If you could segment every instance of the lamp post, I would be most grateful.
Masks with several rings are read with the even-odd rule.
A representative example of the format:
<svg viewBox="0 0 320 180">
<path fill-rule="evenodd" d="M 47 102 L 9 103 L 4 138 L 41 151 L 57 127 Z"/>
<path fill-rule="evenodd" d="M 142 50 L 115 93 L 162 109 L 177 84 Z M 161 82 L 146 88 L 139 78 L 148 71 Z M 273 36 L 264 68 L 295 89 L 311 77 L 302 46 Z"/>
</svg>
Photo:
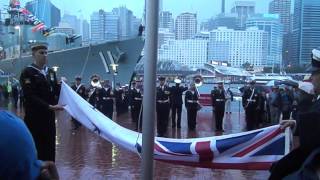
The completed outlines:
<svg viewBox="0 0 320 180">
<path fill-rule="evenodd" d="M 22 69 L 22 58 L 21 60 L 22 56 L 22 39 L 21 26 L 19 25 L 17 25 L 14 27 L 17 31 L 18 29 L 19 43 L 19 59 L 18 66 L 20 66 L 19 70 L 20 69 Z"/>
<path fill-rule="evenodd" d="M 115 88 L 115 84 L 116 83 L 115 79 L 116 81 L 115 76 L 116 76 L 118 72 L 117 71 L 118 64 L 114 63 L 109 65 L 112 67 L 113 73 L 113 80 L 112 87 Z"/>
</svg>

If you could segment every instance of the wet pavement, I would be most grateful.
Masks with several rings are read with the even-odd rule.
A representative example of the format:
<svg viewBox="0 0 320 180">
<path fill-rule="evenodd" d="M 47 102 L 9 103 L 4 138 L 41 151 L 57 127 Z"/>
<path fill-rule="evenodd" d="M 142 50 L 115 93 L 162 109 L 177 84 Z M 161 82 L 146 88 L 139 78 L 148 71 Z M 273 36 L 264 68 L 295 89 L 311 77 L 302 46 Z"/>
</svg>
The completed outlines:
<svg viewBox="0 0 320 180">
<path fill-rule="evenodd" d="M 96 180 L 109 179 L 140 179 L 141 167 L 141 158 L 136 154 L 120 147 L 105 140 L 93 133 L 82 127 L 73 133 L 70 121 L 57 121 L 57 143 L 56 162 L 61 179 L 71 180 L 72 179 L 79 180 L 77 179 L 85 180 L 92 179 Z M 166 163 L 157 161 L 154 161 L 154 179 L 225 179 L 230 180 L 234 179 L 238 180 L 247 179 L 267 179 L 269 175 L 269 171 L 253 171 L 231 170 L 219 170 L 191 167 Z M 169 122 L 168 132 L 167 136 L 173 138 L 184 138 L 205 137 L 217 135 L 214 130 L 215 125 L 212 119 L 212 113 L 211 108 L 204 107 L 198 114 L 196 131 L 190 133 L 187 128 L 186 115 L 186 109 L 183 110 L 182 121 L 182 129 L 173 129 Z M 237 108 L 239 102 L 234 102 L 233 107 L 233 114 L 225 114 L 224 124 L 225 134 L 241 132 L 245 125 L 243 112 Z M 118 117 L 114 116 L 114 121 L 127 128 L 134 129 L 135 125 L 131 121 L 129 112 Z M 12 103 L 0 103 L 0 107 L 4 108 L 16 113 L 21 116 L 23 113 L 20 108 L 16 109 L 12 107 Z"/>
</svg>

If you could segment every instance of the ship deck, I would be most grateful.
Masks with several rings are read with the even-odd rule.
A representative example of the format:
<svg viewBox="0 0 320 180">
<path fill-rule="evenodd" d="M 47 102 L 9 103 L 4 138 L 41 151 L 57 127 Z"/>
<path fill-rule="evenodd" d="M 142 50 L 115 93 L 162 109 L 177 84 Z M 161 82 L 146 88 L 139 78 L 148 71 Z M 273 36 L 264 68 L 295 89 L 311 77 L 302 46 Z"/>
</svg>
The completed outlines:
<svg viewBox="0 0 320 180">
<path fill-rule="evenodd" d="M 70 121 L 57 121 L 57 138 L 56 163 L 61 179 L 81 179 L 85 180 L 90 179 L 140 179 L 141 167 L 141 160 L 138 155 L 109 142 L 95 134 L 82 127 L 73 133 Z M 219 170 L 184 166 L 154 161 L 154 179 L 235 179 L 239 180 L 246 179 L 266 179 L 269 175 L 268 171 L 223 170 Z M 182 129 L 173 129 L 169 122 L 168 132 L 167 136 L 173 138 L 185 138 L 206 137 L 210 136 L 221 135 L 221 133 L 216 133 L 214 130 L 215 125 L 212 116 L 211 108 L 203 108 L 198 114 L 196 131 L 192 132 L 188 131 L 186 119 L 186 110 L 183 108 L 182 119 Z M 233 114 L 225 114 L 224 123 L 225 134 L 241 132 L 245 126 L 244 119 L 244 113 L 237 110 L 238 102 L 233 102 Z M 131 120 L 130 113 L 126 113 L 118 117 L 114 115 L 114 121 L 127 128 L 134 129 L 135 125 Z M 10 101 L 1 102 L 0 107 L 13 112 L 20 116 L 24 116 L 21 108 L 15 109 Z"/>
</svg>

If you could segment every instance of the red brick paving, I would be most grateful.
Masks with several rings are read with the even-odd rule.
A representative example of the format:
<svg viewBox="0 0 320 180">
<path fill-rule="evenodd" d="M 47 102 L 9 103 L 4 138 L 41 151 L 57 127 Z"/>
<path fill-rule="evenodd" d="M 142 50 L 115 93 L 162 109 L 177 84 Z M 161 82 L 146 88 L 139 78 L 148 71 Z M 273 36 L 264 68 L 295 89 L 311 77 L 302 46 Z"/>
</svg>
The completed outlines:
<svg viewBox="0 0 320 180">
<path fill-rule="evenodd" d="M 57 149 L 56 162 L 61 179 L 72 180 L 87 180 L 91 179 L 95 180 L 110 179 L 140 179 L 141 165 L 141 160 L 138 155 L 111 143 L 82 127 L 74 134 L 72 134 L 70 122 L 63 122 L 57 121 Z M 269 175 L 269 171 L 252 171 L 230 170 L 219 170 L 191 167 L 154 161 L 154 179 L 199 179 L 203 180 L 210 179 L 225 179 L 229 180 L 256 179 L 266 179 Z M 215 135 L 214 128 L 214 123 L 211 122 L 212 114 L 210 109 L 205 108 L 198 114 L 197 123 L 197 127 L 195 132 L 188 132 L 187 127 L 185 110 L 183 110 L 182 123 L 182 128 L 177 130 L 173 130 L 169 123 L 168 136 L 174 138 L 206 137 Z M 242 113 L 235 112 L 231 115 L 226 115 L 224 122 L 225 134 L 240 132 L 244 126 Z M 134 129 L 134 125 L 131 121 L 129 114 L 125 114 L 119 117 L 115 117 L 115 121 L 127 128 Z M 21 115 L 20 110 L 14 110 L 10 104 L 4 108 Z"/>
</svg>

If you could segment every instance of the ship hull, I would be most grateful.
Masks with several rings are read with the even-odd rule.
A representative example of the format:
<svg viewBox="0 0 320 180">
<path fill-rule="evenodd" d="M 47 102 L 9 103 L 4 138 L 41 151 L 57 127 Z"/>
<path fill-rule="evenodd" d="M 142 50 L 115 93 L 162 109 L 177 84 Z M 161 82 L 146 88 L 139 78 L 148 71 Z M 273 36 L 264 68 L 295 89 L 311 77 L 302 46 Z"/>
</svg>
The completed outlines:
<svg viewBox="0 0 320 180">
<path fill-rule="evenodd" d="M 94 45 L 52 52 L 48 56 L 48 63 L 49 67 L 58 66 L 57 73 L 58 77 L 66 77 L 68 81 L 73 81 L 75 76 L 79 75 L 83 77 L 83 83 L 90 83 L 90 76 L 93 74 L 97 74 L 101 76 L 103 80 L 115 81 L 123 84 L 129 82 L 135 67 L 141 56 L 141 52 L 144 45 L 143 40 L 139 37 L 133 39 L 103 43 Z M 2 60 L 0 62 L 0 69 L 6 73 L 10 73 L 14 77 L 18 79 L 22 69 L 32 63 L 33 60 L 31 56 L 23 56 L 20 61 L 19 58 Z M 112 64 L 117 64 L 117 73 L 112 68 Z"/>
</svg>

